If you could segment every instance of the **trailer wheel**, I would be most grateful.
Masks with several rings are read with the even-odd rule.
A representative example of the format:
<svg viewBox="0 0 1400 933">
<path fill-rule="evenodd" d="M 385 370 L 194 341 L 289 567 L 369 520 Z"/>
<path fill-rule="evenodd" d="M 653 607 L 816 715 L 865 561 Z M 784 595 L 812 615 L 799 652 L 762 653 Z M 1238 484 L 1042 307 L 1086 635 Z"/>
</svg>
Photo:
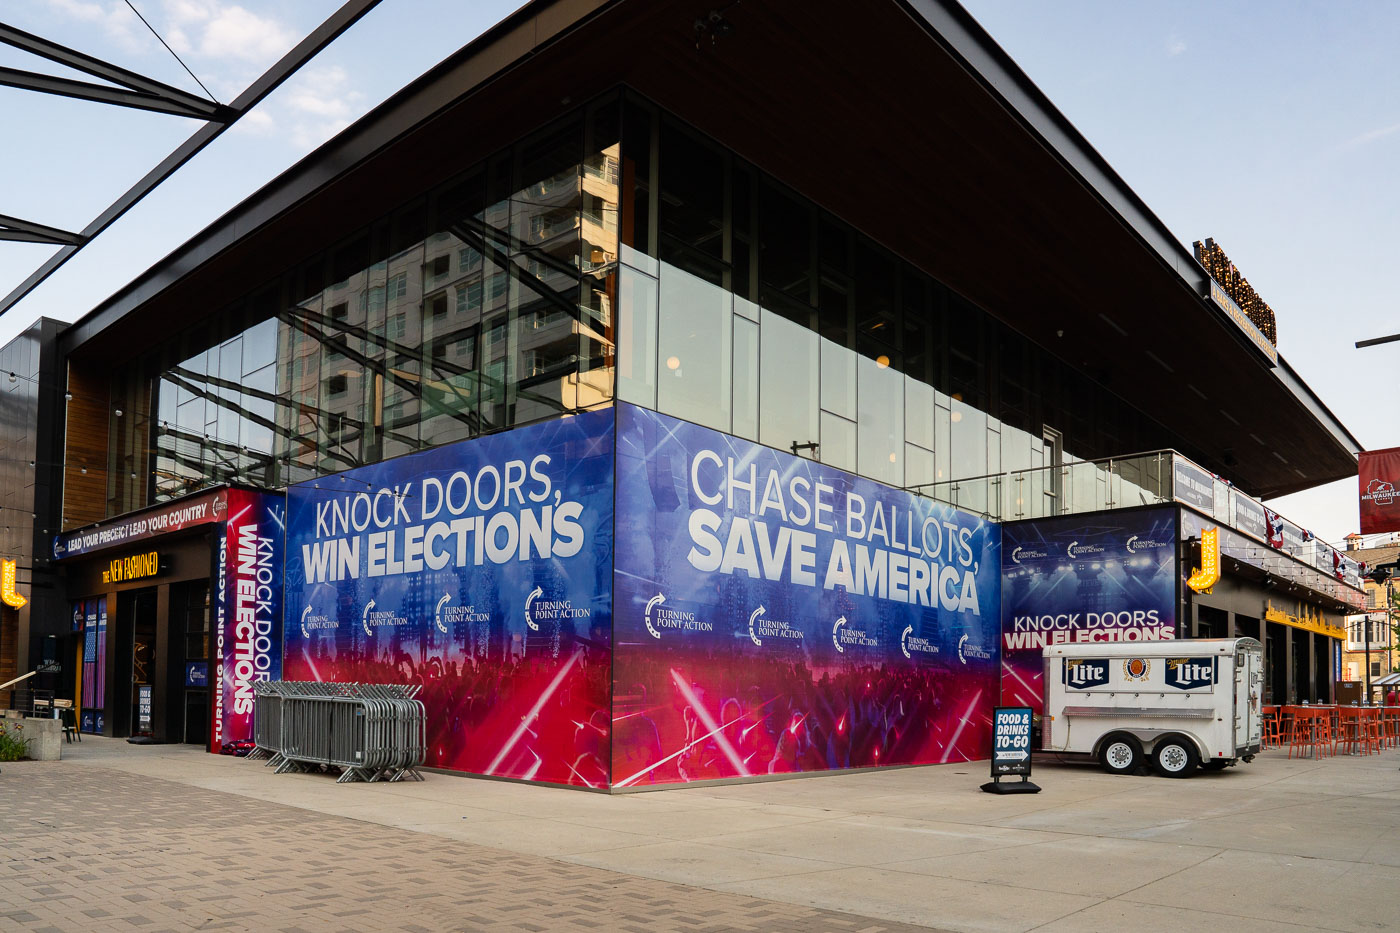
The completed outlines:
<svg viewBox="0 0 1400 933">
<path fill-rule="evenodd" d="M 1153 766 L 1160 776 L 1180 778 L 1188 777 L 1194 772 L 1200 763 L 1199 753 L 1191 741 L 1179 736 L 1169 736 L 1158 741 L 1153 752 Z"/>
<path fill-rule="evenodd" d="M 1116 734 L 1106 738 L 1101 746 L 1099 756 L 1103 768 L 1110 774 L 1133 774 L 1142 763 L 1143 755 L 1140 743 L 1130 735 Z"/>
</svg>

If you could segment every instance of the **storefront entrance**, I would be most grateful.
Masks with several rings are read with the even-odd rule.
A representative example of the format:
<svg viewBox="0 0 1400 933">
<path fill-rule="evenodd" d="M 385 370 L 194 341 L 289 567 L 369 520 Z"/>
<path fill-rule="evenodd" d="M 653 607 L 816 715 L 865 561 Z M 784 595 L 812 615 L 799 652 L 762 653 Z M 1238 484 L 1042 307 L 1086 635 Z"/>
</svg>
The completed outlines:
<svg viewBox="0 0 1400 933">
<path fill-rule="evenodd" d="M 112 707 L 109 711 L 114 735 L 120 736 L 151 735 L 157 659 L 158 603 L 156 586 L 143 589 L 118 593 L 116 602 L 112 691 Z"/>
</svg>

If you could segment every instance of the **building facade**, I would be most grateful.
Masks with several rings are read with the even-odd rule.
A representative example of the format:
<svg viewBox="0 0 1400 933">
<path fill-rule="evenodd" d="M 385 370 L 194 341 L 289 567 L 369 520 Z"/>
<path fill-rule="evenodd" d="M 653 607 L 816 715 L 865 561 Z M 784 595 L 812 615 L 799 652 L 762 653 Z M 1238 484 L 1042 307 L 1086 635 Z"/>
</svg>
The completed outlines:
<svg viewBox="0 0 1400 933">
<path fill-rule="evenodd" d="M 1381 699 L 1388 691 L 1377 686 L 1376 682 L 1395 672 L 1400 660 L 1396 653 L 1395 621 L 1394 612 L 1398 607 L 1395 600 L 1394 581 L 1388 578 L 1381 583 L 1371 579 L 1365 580 L 1365 611 L 1347 616 L 1347 637 L 1343 659 L 1343 680 L 1358 686 L 1364 696 L 1367 684 L 1371 685 L 1373 700 Z M 1361 535 L 1348 540 L 1348 555 L 1372 568 L 1385 568 L 1393 571 L 1400 554 L 1400 544 L 1373 543 L 1371 547 L 1362 547 Z"/>
<path fill-rule="evenodd" d="M 65 618 L 80 618 L 93 729 L 217 744 L 247 733 L 239 708 L 256 678 L 420 680 L 430 701 L 430 765 L 555 783 L 612 787 L 982 757 L 990 707 L 1041 676 L 1029 658 L 1044 640 L 1252 635 L 1266 642 L 1274 698 L 1329 698 L 1341 615 L 1361 599 L 1356 568 L 1244 494 L 1277 495 L 1354 473 L 1356 442 L 1213 280 L 957 4 L 876 3 L 854 24 L 833 5 L 733 7 L 719 31 L 679 4 L 627 1 L 531 3 L 337 137 L 55 339 L 66 381 L 61 508 L 51 510 Z M 1195 590 L 1208 536 L 1220 579 Z"/>
</svg>

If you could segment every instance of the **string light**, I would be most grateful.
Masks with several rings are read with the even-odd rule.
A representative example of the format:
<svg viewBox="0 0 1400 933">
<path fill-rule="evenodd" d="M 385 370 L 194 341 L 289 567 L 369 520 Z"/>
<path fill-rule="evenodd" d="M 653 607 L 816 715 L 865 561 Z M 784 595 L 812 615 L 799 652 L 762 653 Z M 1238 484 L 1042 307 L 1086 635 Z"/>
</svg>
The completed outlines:
<svg viewBox="0 0 1400 933">
<path fill-rule="evenodd" d="M 1273 345 L 1277 346 L 1277 331 L 1275 314 L 1269 305 L 1265 303 L 1213 239 L 1208 238 L 1203 242 L 1198 240 L 1193 244 L 1196 259 Z"/>
</svg>

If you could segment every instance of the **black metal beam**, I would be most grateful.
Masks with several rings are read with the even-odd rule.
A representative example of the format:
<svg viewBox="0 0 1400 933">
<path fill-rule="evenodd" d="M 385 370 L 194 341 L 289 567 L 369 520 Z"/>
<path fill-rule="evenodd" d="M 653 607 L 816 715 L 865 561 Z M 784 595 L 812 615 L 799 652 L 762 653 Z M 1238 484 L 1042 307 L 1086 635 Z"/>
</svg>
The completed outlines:
<svg viewBox="0 0 1400 933">
<path fill-rule="evenodd" d="M 1394 334 L 1392 335 L 1364 340 L 1355 342 L 1355 348 L 1363 348 L 1393 342 L 1400 341 L 1400 334 Z"/>
<path fill-rule="evenodd" d="M 143 199 L 146 195 L 218 137 L 241 117 L 283 83 L 302 66 L 377 5 L 381 0 L 348 0 L 344 4 L 253 83 L 229 105 L 235 114 L 228 122 L 210 122 L 205 124 L 83 229 L 80 234 L 81 242 L 63 246 L 0 301 L 0 316 L 5 313 L 67 262 L 89 240 L 102 232 Z"/>
<path fill-rule="evenodd" d="M 4 67 L 0 67 L 0 85 L 84 100 L 192 118 L 225 122 L 232 119 L 234 114 L 230 108 L 208 101 L 202 101 L 199 106 L 193 107 L 164 95 L 149 94 L 98 84 Z"/>
<path fill-rule="evenodd" d="M 227 122 L 234 118 L 235 110 L 209 100 L 7 25 L 0 22 L 0 42 L 119 85 L 127 90 L 54 76 L 8 68 L 0 68 L 0 84 L 30 90 L 208 120 Z"/>
<path fill-rule="evenodd" d="M 0 240 L 62 245 L 77 245 L 83 242 L 83 236 L 56 228 L 5 215 L 0 215 Z"/>
</svg>

